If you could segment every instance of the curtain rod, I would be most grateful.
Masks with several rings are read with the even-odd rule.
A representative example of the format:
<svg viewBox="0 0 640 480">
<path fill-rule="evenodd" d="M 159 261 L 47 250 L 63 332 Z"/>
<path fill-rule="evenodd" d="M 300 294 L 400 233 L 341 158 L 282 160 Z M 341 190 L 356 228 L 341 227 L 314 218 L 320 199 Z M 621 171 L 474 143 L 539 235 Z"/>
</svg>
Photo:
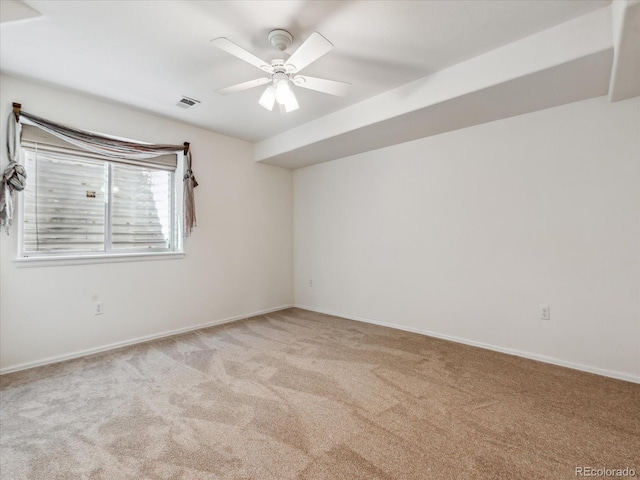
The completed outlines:
<svg viewBox="0 0 640 480">
<path fill-rule="evenodd" d="M 13 112 L 17 121 L 19 121 L 21 106 L 21 104 L 19 103 L 13 102 L 12 104 L 13 108 Z"/>
</svg>

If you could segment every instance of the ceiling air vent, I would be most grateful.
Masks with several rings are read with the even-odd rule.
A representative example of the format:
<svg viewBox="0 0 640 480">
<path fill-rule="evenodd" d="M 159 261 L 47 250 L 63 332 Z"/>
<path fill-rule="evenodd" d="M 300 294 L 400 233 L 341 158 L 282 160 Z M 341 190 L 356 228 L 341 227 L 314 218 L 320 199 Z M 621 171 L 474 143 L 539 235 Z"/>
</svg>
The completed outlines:
<svg viewBox="0 0 640 480">
<path fill-rule="evenodd" d="M 178 101 L 177 106 L 187 109 L 197 104 L 202 103 L 198 100 L 196 100 L 189 97 L 184 96 Z"/>
</svg>

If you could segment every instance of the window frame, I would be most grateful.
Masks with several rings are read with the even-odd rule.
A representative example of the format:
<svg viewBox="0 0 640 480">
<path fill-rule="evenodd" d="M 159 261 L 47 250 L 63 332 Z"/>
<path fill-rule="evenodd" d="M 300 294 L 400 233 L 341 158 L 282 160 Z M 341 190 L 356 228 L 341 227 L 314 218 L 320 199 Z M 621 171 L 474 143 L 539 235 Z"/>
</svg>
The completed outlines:
<svg viewBox="0 0 640 480">
<path fill-rule="evenodd" d="M 180 258 L 184 256 L 183 226 L 184 210 L 183 174 L 185 165 L 183 151 L 176 151 L 176 170 L 150 167 L 139 165 L 137 167 L 170 172 L 171 178 L 171 234 L 170 243 L 173 248 L 163 249 L 112 249 L 112 241 L 113 167 L 120 162 L 93 154 L 84 155 L 74 151 L 61 148 L 41 148 L 46 152 L 60 155 L 64 157 L 93 160 L 105 163 L 105 209 L 104 250 L 91 252 L 74 251 L 32 252 L 24 252 L 24 236 L 25 200 L 23 195 L 19 195 L 17 199 L 17 219 L 18 223 L 17 242 L 17 256 L 14 261 L 21 263 L 38 265 L 57 264 L 61 263 L 71 265 L 75 264 L 115 262 L 161 259 Z M 23 146 L 20 150 L 20 162 L 26 166 L 27 155 L 39 153 L 37 148 Z M 33 180 L 28 177 L 27 181 Z"/>
</svg>

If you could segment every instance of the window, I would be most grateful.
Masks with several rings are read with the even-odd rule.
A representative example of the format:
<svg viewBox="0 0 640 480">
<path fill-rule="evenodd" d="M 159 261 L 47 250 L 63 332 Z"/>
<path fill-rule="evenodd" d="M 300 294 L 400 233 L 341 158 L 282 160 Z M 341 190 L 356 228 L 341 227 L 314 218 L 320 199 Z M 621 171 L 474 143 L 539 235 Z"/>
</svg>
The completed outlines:
<svg viewBox="0 0 640 480">
<path fill-rule="evenodd" d="M 23 129 L 23 162 L 27 171 L 28 181 L 22 197 L 21 257 L 92 256 L 165 252 L 181 252 L 182 175 L 176 180 L 176 171 L 182 172 L 182 155 L 167 155 L 151 164 L 147 162 L 120 161 L 82 151 L 56 138 L 48 138 L 48 134 L 34 127 Z"/>
</svg>

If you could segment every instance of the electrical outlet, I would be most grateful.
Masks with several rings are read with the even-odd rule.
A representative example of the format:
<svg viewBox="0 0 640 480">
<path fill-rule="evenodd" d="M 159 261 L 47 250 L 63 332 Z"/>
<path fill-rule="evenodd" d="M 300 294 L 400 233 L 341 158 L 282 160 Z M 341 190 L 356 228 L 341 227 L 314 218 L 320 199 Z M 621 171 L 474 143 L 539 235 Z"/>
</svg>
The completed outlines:
<svg viewBox="0 0 640 480">
<path fill-rule="evenodd" d="M 540 319 L 543 320 L 550 320 L 550 309 L 549 305 L 542 305 L 540 308 Z"/>
<path fill-rule="evenodd" d="M 313 280 L 310 279 L 309 282 L 309 287 L 313 287 Z"/>
<path fill-rule="evenodd" d="M 102 315 L 103 313 L 103 302 L 96 302 L 94 305 L 94 315 Z"/>
</svg>

